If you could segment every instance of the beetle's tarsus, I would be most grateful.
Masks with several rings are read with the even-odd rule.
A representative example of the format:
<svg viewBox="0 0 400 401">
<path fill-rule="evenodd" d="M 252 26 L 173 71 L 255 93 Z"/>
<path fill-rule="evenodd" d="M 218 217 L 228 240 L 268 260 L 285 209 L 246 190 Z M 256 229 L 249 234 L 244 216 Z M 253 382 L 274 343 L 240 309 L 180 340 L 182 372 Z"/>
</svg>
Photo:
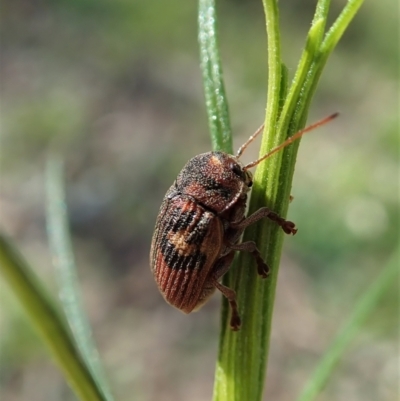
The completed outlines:
<svg viewBox="0 0 400 401">
<path fill-rule="evenodd" d="M 232 309 L 232 314 L 230 322 L 230 326 L 233 331 L 237 331 L 240 329 L 241 325 L 241 320 L 236 310 L 234 314 L 234 312 Z"/>
<path fill-rule="evenodd" d="M 297 232 L 298 231 L 293 222 L 284 220 L 284 221 L 281 226 L 283 230 L 286 234 L 290 234 L 295 235 Z"/>
<path fill-rule="evenodd" d="M 236 295 L 235 291 L 230 288 L 225 286 L 219 282 L 215 281 L 213 282 L 215 286 L 227 299 L 230 305 L 231 311 L 231 316 L 230 325 L 232 330 L 236 331 L 240 329 L 241 324 L 241 320 L 238 312 L 238 308 L 236 300 Z"/>
<path fill-rule="evenodd" d="M 266 278 L 269 276 L 270 270 L 269 266 L 262 260 L 260 261 L 263 263 L 257 263 L 257 267 L 258 275 L 262 277 L 261 278 L 265 279 Z"/>
</svg>

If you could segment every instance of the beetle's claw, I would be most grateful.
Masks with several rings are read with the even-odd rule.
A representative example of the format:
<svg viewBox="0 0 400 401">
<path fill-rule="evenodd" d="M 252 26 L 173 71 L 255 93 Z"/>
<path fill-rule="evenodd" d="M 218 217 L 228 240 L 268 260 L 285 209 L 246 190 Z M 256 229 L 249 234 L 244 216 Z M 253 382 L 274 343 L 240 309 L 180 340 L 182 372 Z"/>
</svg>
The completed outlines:
<svg viewBox="0 0 400 401">
<path fill-rule="evenodd" d="M 240 329 L 241 325 L 241 321 L 240 317 L 236 314 L 233 314 L 231 318 L 230 325 L 230 326 L 233 331 L 238 331 Z"/>
<path fill-rule="evenodd" d="M 270 272 L 269 266 L 263 261 L 261 262 L 263 263 L 259 263 L 257 267 L 258 267 L 258 272 L 259 276 L 264 279 L 267 278 Z"/>
<path fill-rule="evenodd" d="M 290 234 L 295 235 L 297 232 L 298 231 L 296 227 L 295 228 L 295 223 L 294 223 L 290 221 L 285 221 L 282 226 L 283 231 L 287 234 Z"/>
</svg>

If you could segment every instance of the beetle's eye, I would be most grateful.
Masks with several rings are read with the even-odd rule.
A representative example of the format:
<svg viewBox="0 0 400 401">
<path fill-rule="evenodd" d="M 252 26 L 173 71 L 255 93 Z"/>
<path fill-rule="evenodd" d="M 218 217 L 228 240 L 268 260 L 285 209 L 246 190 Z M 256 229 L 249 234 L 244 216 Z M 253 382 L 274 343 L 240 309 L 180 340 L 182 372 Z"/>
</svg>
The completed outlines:
<svg viewBox="0 0 400 401">
<path fill-rule="evenodd" d="M 244 177 L 244 173 L 242 169 L 238 164 L 232 163 L 230 167 L 233 173 L 239 177 L 242 178 Z"/>
<path fill-rule="evenodd" d="M 252 181 L 249 181 L 247 185 L 249 188 L 252 187 L 253 183 Z"/>
</svg>

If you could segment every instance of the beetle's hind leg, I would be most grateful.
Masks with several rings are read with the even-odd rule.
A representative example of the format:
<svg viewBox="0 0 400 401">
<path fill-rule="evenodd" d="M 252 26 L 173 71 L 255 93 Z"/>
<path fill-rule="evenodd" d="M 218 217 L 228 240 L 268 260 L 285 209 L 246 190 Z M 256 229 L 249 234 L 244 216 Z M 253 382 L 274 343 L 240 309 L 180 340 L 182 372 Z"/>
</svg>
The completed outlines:
<svg viewBox="0 0 400 401">
<path fill-rule="evenodd" d="M 231 329 L 235 331 L 239 330 L 241 325 L 241 321 L 238 310 L 238 306 L 236 300 L 236 294 L 234 290 L 221 284 L 218 280 L 230 269 L 234 256 L 234 251 L 231 251 L 226 255 L 219 259 L 214 266 L 209 279 L 212 284 L 226 297 L 230 305 L 231 311 L 231 316 L 230 325 Z"/>
<path fill-rule="evenodd" d="M 239 330 L 241 325 L 241 321 L 238 310 L 238 306 L 236 300 L 236 295 L 235 291 L 230 288 L 225 286 L 219 282 L 214 280 L 214 284 L 217 289 L 226 297 L 230 305 L 231 311 L 231 316 L 230 325 L 231 329 L 235 331 Z"/>
</svg>

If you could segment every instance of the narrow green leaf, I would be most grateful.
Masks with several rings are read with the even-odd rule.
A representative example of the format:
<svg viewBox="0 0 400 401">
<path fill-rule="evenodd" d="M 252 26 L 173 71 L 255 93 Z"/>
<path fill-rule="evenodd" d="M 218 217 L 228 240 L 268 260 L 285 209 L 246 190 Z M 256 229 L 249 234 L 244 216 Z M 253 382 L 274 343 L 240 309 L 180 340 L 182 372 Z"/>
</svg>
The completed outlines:
<svg viewBox="0 0 400 401">
<path fill-rule="evenodd" d="M 46 181 L 47 189 L 47 207 L 46 212 L 48 235 L 60 289 L 60 299 L 69 325 L 74 337 L 76 345 L 80 351 L 99 387 L 102 391 L 108 401 L 112 401 L 113 398 L 103 372 L 96 347 L 93 340 L 90 326 L 84 311 L 77 278 L 76 267 L 70 236 L 67 212 L 66 199 L 63 181 L 63 164 L 59 158 L 54 156 L 49 158 L 47 169 L 47 177 Z"/>
<path fill-rule="evenodd" d="M 282 66 L 281 53 L 281 46 L 279 22 L 279 11 L 277 1 L 273 0 L 263 0 L 263 5 L 266 18 L 266 28 L 268 43 L 268 80 L 266 114 L 265 122 L 264 137 L 274 141 L 280 141 L 275 134 L 276 130 L 276 123 L 279 112 L 281 79 Z M 261 154 L 266 152 L 264 145 L 262 143 L 260 153 Z"/>
<path fill-rule="evenodd" d="M 303 128 L 295 118 L 295 111 L 299 97 L 301 91 L 307 78 L 311 64 L 314 60 L 319 49 L 324 32 L 324 28 L 326 22 L 323 18 L 315 19 L 307 35 L 305 47 L 303 51 L 294 77 L 283 109 L 279 120 L 278 131 L 282 133 L 281 142 L 289 136 L 300 129 Z"/>
<path fill-rule="evenodd" d="M 281 141 L 304 127 L 306 118 L 298 118 L 301 116 L 307 116 L 308 110 L 302 109 L 300 113 L 295 107 L 298 106 L 299 98 L 301 92 L 307 79 L 311 66 L 317 55 L 324 35 L 330 4 L 330 0 L 319 0 L 317 4 L 313 20 L 309 31 L 306 38 L 306 43 L 296 70 L 287 98 L 285 105 L 279 120 L 278 131 L 286 134 L 286 137 L 282 137 Z M 298 142 L 291 147 L 293 154 L 297 153 Z M 288 157 L 294 161 L 295 157 Z"/>
<path fill-rule="evenodd" d="M 400 247 L 393 255 L 389 262 L 376 279 L 365 292 L 356 305 L 351 315 L 318 364 L 312 376 L 309 380 L 303 391 L 297 400 L 300 401 L 313 401 L 322 390 L 332 374 L 332 372 L 344 353 L 348 345 L 358 332 L 365 321 L 374 309 L 389 287 L 397 283 L 396 278 L 400 271 Z"/>
<path fill-rule="evenodd" d="M 339 41 L 350 23 L 356 15 L 364 0 L 348 0 L 347 4 L 342 11 L 337 19 L 327 33 L 321 46 L 321 52 L 330 54 L 336 46 Z"/>
<path fill-rule="evenodd" d="M 90 372 L 76 347 L 69 330 L 52 300 L 42 286 L 32 269 L 4 235 L 0 234 L 0 269 L 6 281 L 20 303 L 24 311 L 49 349 L 58 365 L 64 373 L 67 380 L 79 399 L 83 401 L 107 401 Z"/>
<path fill-rule="evenodd" d="M 298 97 L 295 114 L 297 116 L 301 116 L 297 119 L 299 127 L 303 127 L 305 123 L 308 110 L 323 70 L 330 55 L 334 49 L 350 23 L 355 16 L 364 1 L 365 0 L 348 0 L 346 5 L 332 26 L 328 31 L 323 40 L 311 63 L 305 80 Z"/>
<path fill-rule="evenodd" d="M 282 63 L 281 66 L 281 79 L 279 95 L 279 97 L 278 118 L 281 115 L 283 108 L 285 104 L 288 93 L 288 89 L 289 75 L 288 69 L 284 63 Z"/>
<path fill-rule="evenodd" d="M 199 32 L 198 37 L 200 48 L 200 56 L 206 102 L 206 107 L 208 116 L 209 126 L 212 144 L 212 149 L 226 152 L 231 154 L 233 153 L 232 136 L 228 108 L 228 104 L 225 93 L 217 37 L 217 20 L 214 0 L 199 0 L 199 18 L 198 16 Z"/>
</svg>

